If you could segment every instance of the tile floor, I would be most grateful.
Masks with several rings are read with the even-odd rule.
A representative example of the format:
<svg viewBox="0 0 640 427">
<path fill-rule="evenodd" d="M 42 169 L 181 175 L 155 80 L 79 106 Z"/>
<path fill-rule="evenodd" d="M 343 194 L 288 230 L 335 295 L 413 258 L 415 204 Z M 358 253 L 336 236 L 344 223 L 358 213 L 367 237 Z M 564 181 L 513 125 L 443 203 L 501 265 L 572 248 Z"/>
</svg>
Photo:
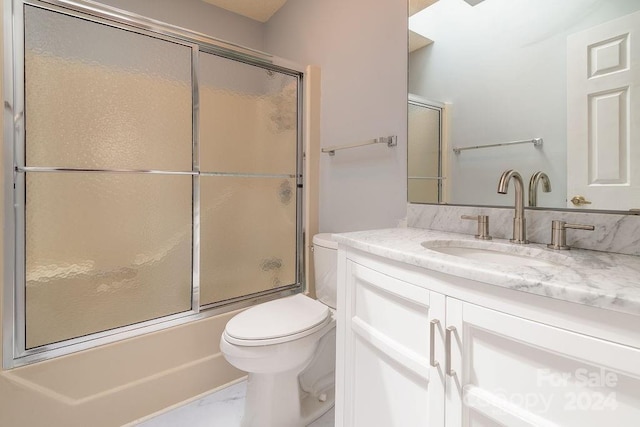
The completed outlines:
<svg viewBox="0 0 640 427">
<path fill-rule="evenodd" d="M 148 420 L 135 424 L 136 427 L 239 427 L 244 408 L 246 380 L 206 396 L 198 400 L 171 410 Z M 308 427 L 334 427 L 334 408 L 313 423 Z"/>
</svg>

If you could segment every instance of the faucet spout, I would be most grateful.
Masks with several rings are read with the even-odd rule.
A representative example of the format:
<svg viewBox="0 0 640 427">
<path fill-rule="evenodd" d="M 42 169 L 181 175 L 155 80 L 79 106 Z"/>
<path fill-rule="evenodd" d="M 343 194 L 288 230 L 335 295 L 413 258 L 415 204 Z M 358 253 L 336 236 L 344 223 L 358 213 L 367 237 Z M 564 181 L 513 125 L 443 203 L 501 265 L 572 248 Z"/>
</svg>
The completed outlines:
<svg viewBox="0 0 640 427">
<path fill-rule="evenodd" d="M 524 186 L 522 177 L 516 170 L 505 170 L 499 180 L 497 192 L 501 194 L 507 194 L 509 182 L 513 179 L 515 182 L 515 214 L 513 222 L 513 238 L 509 240 L 513 243 L 522 244 L 530 243 L 526 238 L 526 220 L 524 214 Z"/>
<path fill-rule="evenodd" d="M 550 180 L 547 174 L 541 171 L 538 171 L 532 175 L 529 184 L 529 206 L 533 207 L 537 206 L 537 188 L 540 181 L 542 181 L 542 190 L 547 193 L 551 191 L 551 185 Z"/>
</svg>

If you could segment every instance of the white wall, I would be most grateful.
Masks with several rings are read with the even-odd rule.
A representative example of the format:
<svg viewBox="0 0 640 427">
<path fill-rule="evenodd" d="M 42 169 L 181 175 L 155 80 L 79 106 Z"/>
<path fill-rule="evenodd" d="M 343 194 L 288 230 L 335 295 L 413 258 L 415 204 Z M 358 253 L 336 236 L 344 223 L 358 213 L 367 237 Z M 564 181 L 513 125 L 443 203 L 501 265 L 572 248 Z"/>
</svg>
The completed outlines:
<svg viewBox="0 0 640 427">
<path fill-rule="evenodd" d="M 364 0 L 290 0 L 266 25 L 265 51 L 302 64 L 315 64 L 321 66 L 321 146 L 348 144 L 388 135 L 398 135 L 398 147 L 370 146 L 337 152 L 334 157 L 322 153 L 320 163 L 320 230 L 334 232 L 396 226 L 406 215 L 407 57 L 407 2 L 394 0 L 379 0 L 375 2 Z"/>
<path fill-rule="evenodd" d="M 566 195 L 566 39 L 567 35 L 631 12 L 640 8 L 640 0 L 491 0 L 472 8 L 460 0 L 441 0 L 411 20 L 410 28 L 435 41 L 432 45 L 414 52 L 409 59 L 409 92 L 434 100 L 453 103 L 451 123 L 451 147 L 478 145 L 541 137 L 545 140 L 542 150 L 527 144 L 505 148 L 465 151 L 458 155 L 452 155 L 452 203 L 495 205 L 513 205 L 513 197 L 496 194 L 497 182 L 503 169 L 518 169 L 526 180 L 537 170 L 544 170 L 552 180 L 552 193 L 539 193 L 539 205 L 564 207 Z"/>
</svg>

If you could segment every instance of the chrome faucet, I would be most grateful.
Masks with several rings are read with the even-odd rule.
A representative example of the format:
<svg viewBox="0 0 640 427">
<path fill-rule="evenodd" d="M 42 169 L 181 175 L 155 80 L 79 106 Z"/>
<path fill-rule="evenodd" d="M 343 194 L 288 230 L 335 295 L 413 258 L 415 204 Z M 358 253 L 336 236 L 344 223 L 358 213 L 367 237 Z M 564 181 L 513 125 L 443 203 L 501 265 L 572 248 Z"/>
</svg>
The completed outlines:
<svg viewBox="0 0 640 427">
<path fill-rule="evenodd" d="M 526 238 L 526 220 L 524 214 L 524 194 L 523 181 L 521 176 L 516 170 L 506 170 L 501 176 L 498 185 L 497 193 L 502 194 L 507 194 L 509 181 L 513 178 L 515 181 L 515 216 L 513 220 L 513 237 L 510 241 L 517 244 L 525 244 L 530 242 Z"/>
<path fill-rule="evenodd" d="M 542 190 L 547 193 L 551 191 L 551 187 L 550 180 L 547 174 L 541 171 L 538 171 L 532 175 L 529 184 L 529 206 L 533 207 L 537 206 L 537 188 L 540 180 L 542 180 Z"/>
</svg>

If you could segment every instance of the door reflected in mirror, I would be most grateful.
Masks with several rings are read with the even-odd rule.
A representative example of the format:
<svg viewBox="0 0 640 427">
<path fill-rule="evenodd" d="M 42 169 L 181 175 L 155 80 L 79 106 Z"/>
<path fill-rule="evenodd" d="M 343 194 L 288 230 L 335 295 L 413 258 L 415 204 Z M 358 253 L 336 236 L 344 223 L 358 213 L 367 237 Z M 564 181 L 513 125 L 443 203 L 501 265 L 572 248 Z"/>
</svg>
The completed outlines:
<svg viewBox="0 0 640 427">
<path fill-rule="evenodd" d="M 444 180 L 442 164 L 442 137 L 442 114 L 443 108 L 442 104 L 410 96 L 408 108 L 408 201 L 412 203 L 442 203 L 447 201 L 443 193 L 444 187 Z"/>
<path fill-rule="evenodd" d="M 517 169 L 527 182 L 537 171 L 545 172 L 553 184 L 553 191 L 536 194 L 539 207 L 628 211 L 640 207 L 640 74 L 640 0 L 486 0 L 473 6 L 462 0 L 439 0 L 409 18 L 409 29 L 429 40 L 428 44 L 409 53 L 409 93 L 447 103 L 448 148 L 438 150 L 438 159 L 413 159 L 414 156 L 436 155 L 432 148 L 417 149 L 412 142 L 412 108 L 410 104 L 408 178 L 409 202 L 504 206 L 512 205 L 512 199 L 496 193 L 499 175 L 506 169 Z M 452 149 L 480 146 L 543 138 L 544 144 L 504 145 L 460 151 L 456 154 Z M 439 178 L 418 184 L 418 177 L 424 176 Z M 434 164 L 438 164 L 438 175 L 432 175 Z M 424 188 L 430 188 L 432 196 L 426 197 Z M 575 204 L 570 200 L 584 200 L 588 202 Z"/>
</svg>

